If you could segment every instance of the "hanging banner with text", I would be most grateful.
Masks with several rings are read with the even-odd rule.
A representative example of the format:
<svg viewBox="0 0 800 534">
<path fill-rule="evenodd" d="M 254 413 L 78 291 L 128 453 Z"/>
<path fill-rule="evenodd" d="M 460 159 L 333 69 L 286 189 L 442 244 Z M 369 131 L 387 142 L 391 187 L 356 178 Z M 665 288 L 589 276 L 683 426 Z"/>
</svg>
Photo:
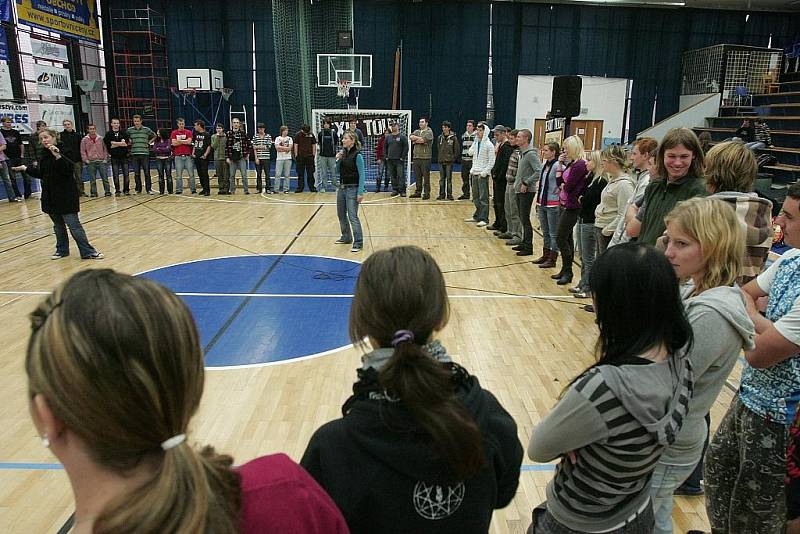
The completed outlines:
<svg viewBox="0 0 800 534">
<path fill-rule="evenodd" d="M 97 13 L 96 0 L 16 0 L 16 9 L 19 20 L 22 23 L 100 44 L 100 31 L 97 19 Z"/>
<path fill-rule="evenodd" d="M 0 27 L 0 61 L 8 61 L 9 57 L 8 46 L 6 33 L 4 28 Z"/>
<path fill-rule="evenodd" d="M 0 0 L 0 22 L 13 22 L 12 9 L 12 5 L 11 0 Z"/>
<path fill-rule="evenodd" d="M 67 47 L 61 44 L 31 38 L 31 44 L 33 55 L 36 57 L 63 63 L 68 63 Z"/>
<path fill-rule="evenodd" d="M 12 121 L 12 126 L 23 133 L 28 134 L 32 133 L 31 122 L 28 104 L 21 104 L 10 102 L 0 102 L 0 118 L 10 117 Z"/>
<path fill-rule="evenodd" d="M 9 66 L 6 61 L 0 61 L 0 100 L 10 100 L 14 98 L 13 91 L 13 87 L 11 81 L 11 74 Z"/>
<path fill-rule="evenodd" d="M 70 97 L 73 95 L 69 70 L 67 69 L 45 65 L 35 64 L 35 74 L 37 82 L 38 93 L 43 96 L 55 96 Z"/>
</svg>

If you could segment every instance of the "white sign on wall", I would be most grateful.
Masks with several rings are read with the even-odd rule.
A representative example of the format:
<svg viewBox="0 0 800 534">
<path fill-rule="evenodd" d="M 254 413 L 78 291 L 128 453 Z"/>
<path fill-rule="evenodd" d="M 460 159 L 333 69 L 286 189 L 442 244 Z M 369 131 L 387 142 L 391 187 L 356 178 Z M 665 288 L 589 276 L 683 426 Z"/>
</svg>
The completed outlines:
<svg viewBox="0 0 800 534">
<path fill-rule="evenodd" d="M 22 132 L 28 134 L 32 133 L 31 122 L 28 104 L 21 104 L 10 102 L 0 102 L 0 118 L 9 117 L 12 121 L 12 126 Z"/>
<path fill-rule="evenodd" d="M 49 104 L 41 103 L 37 104 L 31 103 L 30 107 L 39 107 L 33 110 L 36 120 L 43 120 L 51 127 L 59 131 L 63 130 L 62 122 L 68 118 L 75 126 L 74 110 L 73 106 L 64 104 Z"/>
<path fill-rule="evenodd" d="M 68 62 L 67 47 L 61 44 L 31 38 L 31 43 L 33 55 L 40 58 L 66 63 Z"/>
<path fill-rule="evenodd" d="M 54 96 L 71 97 L 73 93 L 71 83 L 69 70 L 62 68 L 47 65 L 35 64 L 35 74 L 37 82 L 38 93 L 43 96 Z"/>
<path fill-rule="evenodd" d="M 8 64 L 6 61 L 0 61 L 0 99 L 13 99 L 13 88 L 12 86 L 10 72 Z"/>
</svg>

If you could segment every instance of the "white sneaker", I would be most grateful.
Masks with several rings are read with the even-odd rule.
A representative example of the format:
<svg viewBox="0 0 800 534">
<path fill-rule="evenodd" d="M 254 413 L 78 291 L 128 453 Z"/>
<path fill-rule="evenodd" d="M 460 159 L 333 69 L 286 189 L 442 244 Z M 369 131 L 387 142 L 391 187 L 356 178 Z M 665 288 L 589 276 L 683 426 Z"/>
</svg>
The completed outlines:
<svg viewBox="0 0 800 534">
<path fill-rule="evenodd" d="M 64 258 L 68 256 L 68 253 L 67 255 L 63 255 L 59 253 L 55 253 L 49 258 L 52 260 L 56 260 Z"/>
<path fill-rule="evenodd" d="M 464 218 L 464 222 L 468 222 L 473 223 L 477 222 L 474 218 L 470 217 L 465 219 Z"/>
<path fill-rule="evenodd" d="M 489 224 L 488 223 L 484 221 L 481 221 L 476 224 L 477 227 L 485 227 Z"/>
<path fill-rule="evenodd" d="M 81 258 L 84 259 L 97 260 L 105 258 L 103 254 L 99 252 L 97 252 L 94 254 L 89 256 L 83 257 Z"/>
<path fill-rule="evenodd" d="M 362 248 L 361 246 L 353 246 L 350 251 L 350 252 L 355 253 L 359 252 L 363 249 Z"/>
</svg>

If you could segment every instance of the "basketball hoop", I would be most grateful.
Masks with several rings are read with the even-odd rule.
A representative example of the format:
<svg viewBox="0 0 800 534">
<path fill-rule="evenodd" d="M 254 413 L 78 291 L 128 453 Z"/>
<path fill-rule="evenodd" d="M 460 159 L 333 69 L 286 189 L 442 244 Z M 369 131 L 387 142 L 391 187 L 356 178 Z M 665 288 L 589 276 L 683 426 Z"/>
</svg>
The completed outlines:
<svg viewBox="0 0 800 534">
<path fill-rule="evenodd" d="M 337 89 L 337 93 L 339 97 L 347 98 L 348 97 L 351 84 L 351 81 L 345 80 L 336 80 Z"/>
<path fill-rule="evenodd" d="M 221 92 L 223 98 L 224 98 L 226 102 L 230 100 L 229 99 L 233 92 L 233 88 L 221 88 L 220 92 Z"/>
</svg>

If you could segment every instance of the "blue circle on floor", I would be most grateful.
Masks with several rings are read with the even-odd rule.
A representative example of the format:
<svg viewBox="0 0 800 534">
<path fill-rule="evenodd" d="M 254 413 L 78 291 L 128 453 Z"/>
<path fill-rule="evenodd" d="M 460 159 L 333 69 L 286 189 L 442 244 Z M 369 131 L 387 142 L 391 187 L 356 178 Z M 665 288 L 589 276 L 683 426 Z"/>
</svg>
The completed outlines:
<svg viewBox="0 0 800 534">
<path fill-rule="evenodd" d="M 264 365 L 317 356 L 349 346 L 348 321 L 352 295 L 361 263 L 335 258 L 305 255 L 261 255 L 257 256 L 239 256 L 199 260 L 150 270 L 139 275 L 163 284 L 181 297 L 194 315 L 205 352 L 206 366 L 212 368 Z"/>
</svg>

